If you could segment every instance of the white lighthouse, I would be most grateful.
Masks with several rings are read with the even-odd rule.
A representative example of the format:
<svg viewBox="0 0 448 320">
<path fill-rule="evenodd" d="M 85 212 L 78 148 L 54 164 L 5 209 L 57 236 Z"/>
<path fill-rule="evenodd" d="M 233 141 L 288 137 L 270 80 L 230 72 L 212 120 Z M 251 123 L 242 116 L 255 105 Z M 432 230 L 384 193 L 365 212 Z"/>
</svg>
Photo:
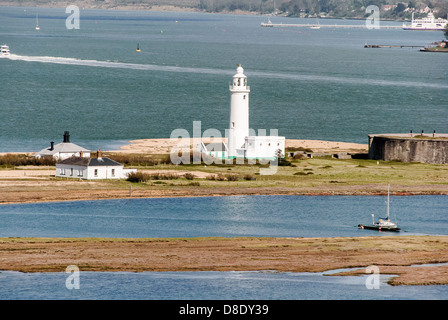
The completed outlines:
<svg viewBox="0 0 448 320">
<path fill-rule="evenodd" d="M 230 120 L 228 136 L 228 157 L 245 157 L 244 150 L 246 137 L 249 137 L 249 96 L 250 88 L 247 84 L 247 78 L 244 74 L 244 70 L 238 63 L 237 72 L 233 77 L 233 84 L 229 86 L 230 94 L 231 92 L 230 105 Z"/>
<path fill-rule="evenodd" d="M 227 143 L 210 143 L 206 144 L 202 143 L 198 146 L 199 151 L 214 158 L 223 159 L 245 158 L 246 159 L 275 159 L 279 154 L 284 156 L 285 152 L 285 137 L 277 136 L 277 130 L 274 128 L 274 135 L 271 128 L 269 136 L 263 135 L 258 136 L 250 135 L 249 120 L 249 98 L 250 88 L 247 84 L 247 78 L 242 67 L 239 63 L 237 66 L 237 72 L 233 77 L 233 83 L 229 86 L 230 94 L 230 118 L 229 129 L 227 130 Z M 262 131 L 266 134 L 266 130 Z"/>
</svg>

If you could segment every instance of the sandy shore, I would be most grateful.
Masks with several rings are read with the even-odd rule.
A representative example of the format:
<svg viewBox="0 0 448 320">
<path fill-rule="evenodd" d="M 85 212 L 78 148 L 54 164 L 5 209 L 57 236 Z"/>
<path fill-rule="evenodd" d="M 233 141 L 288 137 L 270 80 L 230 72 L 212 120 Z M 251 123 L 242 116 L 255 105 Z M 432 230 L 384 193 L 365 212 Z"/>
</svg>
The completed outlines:
<svg viewBox="0 0 448 320">
<path fill-rule="evenodd" d="M 131 140 L 129 144 L 121 147 L 120 150 L 109 152 L 131 153 L 138 154 L 142 153 L 149 154 L 169 154 L 172 147 L 174 146 L 191 148 L 196 142 L 191 139 L 189 143 L 183 145 L 180 140 L 172 139 L 141 139 L 137 140 Z M 325 153 L 350 152 L 356 153 L 359 152 L 368 152 L 368 144 L 363 144 L 315 140 L 286 139 L 286 147 L 300 147 L 310 149 L 314 152 Z M 224 141 L 225 138 L 215 138 L 213 139 L 203 139 L 204 143 Z"/>
<path fill-rule="evenodd" d="M 442 265 L 419 267 L 410 265 L 432 263 L 448 263 L 448 236 L 383 236 L 379 237 L 336 238 L 184 238 L 168 239 L 62 238 L 0 238 L 0 270 L 11 270 L 27 272 L 64 272 L 67 265 L 77 265 L 81 271 L 126 271 L 130 272 L 153 271 L 242 271 L 273 270 L 283 272 L 318 272 L 346 268 L 377 266 L 381 274 L 389 274 L 400 275 L 389 280 L 391 285 L 409 285 L 448 284 L 448 265 Z M 349 273 L 366 274 L 364 270 L 358 270 Z"/>
</svg>

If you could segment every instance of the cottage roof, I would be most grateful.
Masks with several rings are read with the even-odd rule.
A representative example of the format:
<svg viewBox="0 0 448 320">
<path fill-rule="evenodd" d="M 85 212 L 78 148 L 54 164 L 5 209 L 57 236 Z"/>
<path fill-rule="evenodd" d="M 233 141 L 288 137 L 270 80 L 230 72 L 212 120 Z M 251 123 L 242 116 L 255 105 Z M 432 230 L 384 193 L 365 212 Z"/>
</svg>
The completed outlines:
<svg viewBox="0 0 448 320">
<path fill-rule="evenodd" d="M 54 154 L 61 153 L 74 153 L 82 151 L 83 152 L 90 152 L 90 150 L 84 148 L 73 143 L 68 142 L 64 142 L 54 145 L 53 150 L 52 151 L 50 146 L 36 153 L 36 155 L 45 156 L 53 156 Z"/>
<path fill-rule="evenodd" d="M 93 158 L 75 157 L 71 157 L 64 160 L 58 162 L 58 164 L 72 165 L 89 167 L 100 166 L 123 166 L 123 165 L 115 161 L 108 158 Z"/>
</svg>

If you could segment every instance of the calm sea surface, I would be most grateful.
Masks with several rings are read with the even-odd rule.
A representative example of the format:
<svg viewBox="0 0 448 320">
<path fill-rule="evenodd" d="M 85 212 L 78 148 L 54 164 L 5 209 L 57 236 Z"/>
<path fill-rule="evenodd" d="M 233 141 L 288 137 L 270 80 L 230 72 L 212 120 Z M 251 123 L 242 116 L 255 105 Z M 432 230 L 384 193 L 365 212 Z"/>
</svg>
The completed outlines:
<svg viewBox="0 0 448 320">
<path fill-rule="evenodd" d="M 448 131 L 448 81 L 446 76 L 447 56 L 440 54 L 421 53 L 416 49 L 363 49 L 364 44 L 394 44 L 424 46 L 443 37 L 441 32 L 415 32 L 396 30 L 260 28 L 265 17 L 182 13 L 82 10 L 80 30 L 66 30 L 64 9 L 9 8 L 0 7 L 0 42 L 10 45 L 13 59 L 0 59 L 2 82 L 0 89 L 0 152 L 19 151 L 38 151 L 53 141 L 60 142 L 63 131 L 70 131 L 72 141 L 90 149 L 113 149 L 132 139 L 169 137 L 173 129 L 184 128 L 192 132 L 192 121 L 202 121 L 202 129 L 215 128 L 223 131 L 228 127 L 229 107 L 228 84 L 234 74 L 237 62 L 243 64 L 251 86 L 250 126 L 255 129 L 276 129 L 287 138 L 314 139 L 367 143 L 367 134 L 382 132 Z M 384 215 L 386 207 L 383 197 L 297 197 L 258 196 L 238 197 L 115 200 L 11 205 L 0 206 L 0 237 L 136 237 L 261 236 L 312 237 L 385 235 L 381 233 L 356 229 L 357 223 L 370 223 L 372 214 Z M 80 290 L 69 290 L 65 288 L 66 273 L 25 274 L 16 272 L 0 272 L 0 299 L 412 299 L 448 299 L 448 286 L 390 287 L 383 281 L 380 290 L 366 290 L 365 277 L 327 277 L 322 274 L 302 274 L 259 272 L 129 273 L 90 273 L 81 271 Z M 447 197 L 439 196 L 392 197 L 391 215 L 408 234 L 448 234 Z M 274 23 L 309 22 L 301 19 L 273 18 Z M 39 16 L 40 32 L 34 31 L 36 12 Z M 365 23 L 333 20 L 320 23 Z M 142 51 L 136 54 L 137 42 Z"/>
<path fill-rule="evenodd" d="M 202 121 L 202 129 L 217 128 L 223 133 L 228 126 L 230 100 L 228 86 L 239 62 L 244 66 L 251 87 L 250 126 L 254 129 L 276 129 L 287 138 L 314 139 L 366 143 L 369 133 L 424 131 L 448 132 L 448 81 L 446 73 L 447 55 L 418 52 L 418 48 L 364 49 L 364 43 L 425 46 L 444 37 L 441 32 L 418 32 L 388 29 L 379 30 L 355 29 L 261 28 L 260 23 L 266 21 L 267 17 L 191 13 L 81 10 L 80 30 L 67 30 L 65 9 L 19 8 L 0 7 L 0 42 L 10 45 L 14 60 L 0 59 L 0 68 L 2 75 L 0 119 L 0 151 L 38 151 L 53 141 L 59 142 L 65 130 L 70 130 L 72 141 L 88 148 L 115 148 L 130 139 L 147 138 L 167 138 L 175 128 L 186 128 L 192 135 L 192 121 Z M 308 23 L 308 20 L 273 17 L 275 23 Z M 363 24 L 363 21 L 322 20 L 329 24 Z M 37 12 L 41 31 L 34 30 Z M 384 25 L 400 25 L 393 22 L 383 22 Z M 142 51 L 135 52 L 138 42 Z"/>
</svg>

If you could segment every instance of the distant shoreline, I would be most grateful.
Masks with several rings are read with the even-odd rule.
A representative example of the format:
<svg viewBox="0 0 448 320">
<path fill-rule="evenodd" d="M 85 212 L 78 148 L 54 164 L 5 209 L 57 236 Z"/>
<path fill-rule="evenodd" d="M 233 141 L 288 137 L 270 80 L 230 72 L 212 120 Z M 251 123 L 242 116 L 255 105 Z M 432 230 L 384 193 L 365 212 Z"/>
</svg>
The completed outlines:
<svg viewBox="0 0 448 320">
<path fill-rule="evenodd" d="M 92 5 L 89 3 L 83 3 L 79 4 L 73 3 L 74 5 L 78 5 L 81 10 L 97 10 L 120 11 L 137 11 L 160 12 L 188 12 L 210 14 L 244 15 L 249 16 L 272 17 L 276 17 L 296 19 L 301 18 L 297 16 L 288 16 L 283 14 L 277 15 L 267 14 L 256 11 L 250 11 L 238 10 L 230 11 L 226 10 L 211 12 L 197 8 L 168 5 L 154 5 L 150 6 L 140 5 L 109 6 L 100 4 Z M 13 1 L 8 2 L 0 2 L 0 7 L 34 8 L 50 8 L 57 9 L 66 8 L 68 4 L 60 5 L 54 3 L 40 4 L 36 4 L 34 1 L 17 3 Z M 318 17 L 323 20 L 327 19 L 350 20 L 366 20 L 364 16 L 355 17 L 334 16 Z M 381 21 L 400 22 L 408 22 L 411 20 L 403 19 L 386 19 L 382 18 Z M 316 19 L 316 17 L 306 17 L 300 19 Z"/>
</svg>

